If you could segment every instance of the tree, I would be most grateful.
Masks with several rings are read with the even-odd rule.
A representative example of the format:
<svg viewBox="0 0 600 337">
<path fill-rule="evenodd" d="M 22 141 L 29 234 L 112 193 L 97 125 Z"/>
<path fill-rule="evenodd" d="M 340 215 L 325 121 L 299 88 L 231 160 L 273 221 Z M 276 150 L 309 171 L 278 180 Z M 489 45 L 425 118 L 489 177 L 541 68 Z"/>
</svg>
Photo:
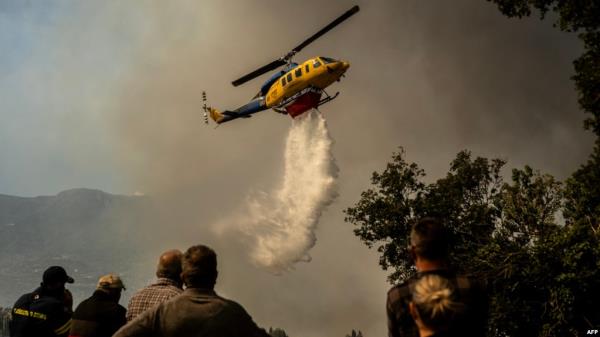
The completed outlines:
<svg viewBox="0 0 600 337">
<path fill-rule="evenodd" d="M 271 326 L 268 331 L 268 334 L 273 337 L 289 337 L 286 332 L 282 329 L 278 328 L 274 328 L 274 330 Z"/>
<path fill-rule="evenodd" d="M 593 231 L 597 234 L 600 226 L 600 137 L 596 142 L 593 152 L 587 162 L 578 169 L 566 182 L 566 201 L 564 213 L 565 219 L 570 223 L 582 222 L 591 227 Z"/>
<path fill-rule="evenodd" d="M 406 162 L 402 148 L 381 173 L 374 172 L 371 181 L 374 187 L 362 193 L 356 205 L 345 210 L 346 221 L 356 225 L 355 233 L 368 247 L 376 247 L 381 254 L 380 263 L 383 269 L 394 269 L 389 278 L 392 282 L 408 277 L 414 271 L 406 250 L 411 222 L 423 216 L 436 216 L 443 220 L 450 231 L 452 248 L 451 262 L 465 272 L 486 280 L 489 286 L 490 302 L 489 336 L 576 336 L 600 324 L 597 310 L 592 301 L 600 295 L 600 242 L 592 226 L 586 225 L 579 217 L 568 212 L 570 205 L 583 200 L 577 193 L 591 197 L 598 186 L 572 186 L 570 180 L 565 187 L 553 177 L 527 167 L 513 170 L 510 182 L 504 182 L 500 174 L 505 161 L 478 157 L 474 159 L 468 151 L 460 152 L 452 162 L 447 176 L 429 184 L 424 183 L 425 172 L 414 163 Z M 568 218 L 565 224 L 558 223 L 556 217 L 561 209 Z"/>
<path fill-rule="evenodd" d="M 585 120 L 585 127 L 592 130 L 596 135 L 600 136 L 600 3 L 596 0 L 487 0 L 496 4 L 501 12 L 508 17 L 516 17 L 520 18 L 530 16 L 534 10 L 539 11 L 542 20 L 550 10 L 557 15 L 556 26 L 563 31 L 576 32 L 583 43 L 584 53 L 574 61 L 575 74 L 572 78 L 575 82 L 578 93 L 578 100 L 583 111 L 593 116 Z"/>
<path fill-rule="evenodd" d="M 473 160 L 470 153 L 466 151 L 460 152 L 451 164 L 450 171 L 446 177 L 428 185 L 423 182 L 426 173 L 414 163 L 407 163 L 404 159 L 404 151 L 401 147 L 399 152 L 393 154 L 392 160 L 382 173 L 374 172 L 371 181 L 375 188 L 363 192 L 357 206 L 346 209 L 346 221 L 358 225 L 354 232 L 370 248 L 377 245 L 377 250 L 381 253 L 380 264 L 385 271 L 390 267 L 395 270 L 390 276 L 391 282 L 408 277 L 414 270 L 407 249 L 411 223 L 416 219 L 427 216 L 433 216 L 445 219 L 450 230 L 450 243 L 457 247 L 452 256 L 453 261 L 468 261 L 465 257 L 478 247 L 487 243 L 494 228 L 494 223 L 499 214 L 497 204 L 502 181 L 499 173 L 505 162 L 498 159 L 490 160 L 479 157 Z M 458 263 L 466 269 L 473 269 L 463 263 Z"/>
<path fill-rule="evenodd" d="M 363 335 L 361 331 L 359 330 L 354 330 L 354 328 L 351 332 L 351 334 L 348 334 L 344 337 L 363 337 Z"/>
</svg>

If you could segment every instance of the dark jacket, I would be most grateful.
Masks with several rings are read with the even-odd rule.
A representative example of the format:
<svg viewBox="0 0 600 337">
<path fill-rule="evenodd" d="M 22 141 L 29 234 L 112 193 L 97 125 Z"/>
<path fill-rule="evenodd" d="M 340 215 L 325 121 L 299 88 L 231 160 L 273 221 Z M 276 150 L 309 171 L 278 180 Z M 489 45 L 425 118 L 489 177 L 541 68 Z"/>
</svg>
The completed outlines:
<svg viewBox="0 0 600 337">
<path fill-rule="evenodd" d="M 126 323 L 125 315 L 127 310 L 107 293 L 103 291 L 96 290 L 91 297 L 81 302 L 75 311 L 73 317 L 70 336 L 77 337 L 110 337 L 122 326 Z"/>
<path fill-rule="evenodd" d="M 52 293 L 40 287 L 33 292 L 24 295 L 19 298 L 13 306 L 12 313 L 12 318 L 9 329 L 11 337 L 63 337 L 68 336 L 71 320 L 71 310 L 65 306 L 63 292 L 57 293 Z"/>
<path fill-rule="evenodd" d="M 150 336 L 173 337 L 232 337 L 236 336 L 257 337 L 270 337 L 267 333 L 256 325 L 243 307 L 235 302 L 220 297 L 212 290 L 207 289 L 187 288 L 182 294 L 158 305 L 146 311 L 118 331 L 113 337 L 134 337 Z"/>
</svg>

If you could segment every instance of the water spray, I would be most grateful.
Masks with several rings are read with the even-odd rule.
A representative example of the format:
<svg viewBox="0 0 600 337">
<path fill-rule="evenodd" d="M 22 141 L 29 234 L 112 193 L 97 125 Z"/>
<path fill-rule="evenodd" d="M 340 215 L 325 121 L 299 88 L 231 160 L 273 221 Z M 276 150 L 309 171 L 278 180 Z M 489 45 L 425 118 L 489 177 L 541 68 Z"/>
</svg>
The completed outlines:
<svg viewBox="0 0 600 337">
<path fill-rule="evenodd" d="M 301 261 L 310 262 L 309 250 L 316 244 L 315 230 L 322 213 L 337 196 L 336 180 L 338 169 L 331 151 L 333 142 L 329 134 L 325 120 L 319 111 L 313 110 L 293 121 L 286 140 L 284 154 L 284 174 L 279 184 L 273 191 L 257 193 L 248 198 L 245 213 L 236 219 L 237 229 L 244 233 L 248 240 L 251 260 L 257 265 L 276 273 L 292 269 L 294 264 Z"/>
</svg>

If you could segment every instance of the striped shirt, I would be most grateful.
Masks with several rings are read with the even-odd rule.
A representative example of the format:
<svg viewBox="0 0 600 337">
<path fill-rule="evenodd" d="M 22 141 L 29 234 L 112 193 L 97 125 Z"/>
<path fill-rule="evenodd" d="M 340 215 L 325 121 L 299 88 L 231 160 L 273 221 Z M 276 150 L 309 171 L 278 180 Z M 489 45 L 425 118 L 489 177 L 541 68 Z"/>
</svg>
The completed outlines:
<svg viewBox="0 0 600 337">
<path fill-rule="evenodd" d="M 184 290 L 174 281 L 167 278 L 158 278 L 156 282 L 140 290 L 130 299 L 126 316 L 127 321 L 131 321 L 140 314 L 147 310 L 180 294 Z"/>
</svg>

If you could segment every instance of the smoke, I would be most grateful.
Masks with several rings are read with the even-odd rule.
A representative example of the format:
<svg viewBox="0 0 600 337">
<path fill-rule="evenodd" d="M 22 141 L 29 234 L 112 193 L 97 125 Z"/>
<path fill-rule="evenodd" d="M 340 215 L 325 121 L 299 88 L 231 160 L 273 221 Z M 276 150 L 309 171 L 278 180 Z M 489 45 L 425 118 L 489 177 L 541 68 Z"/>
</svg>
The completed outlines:
<svg viewBox="0 0 600 337">
<path fill-rule="evenodd" d="M 284 157 L 285 162 L 283 179 L 280 185 L 270 193 L 256 193 L 248 198 L 245 213 L 236 222 L 240 224 L 235 229 L 244 233 L 249 242 L 250 256 L 254 263 L 276 273 L 291 269 L 294 263 L 301 261 L 309 262 L 311 258 L 307 253 L 316 243 L 315 229 L 322 212 L 337 196 L 336 180 L 338 169 L 331 151 L 332 143 L 324 117 L 317 111 L 312 111 L 293 121 L 285 144 Z"/>
</svg>

